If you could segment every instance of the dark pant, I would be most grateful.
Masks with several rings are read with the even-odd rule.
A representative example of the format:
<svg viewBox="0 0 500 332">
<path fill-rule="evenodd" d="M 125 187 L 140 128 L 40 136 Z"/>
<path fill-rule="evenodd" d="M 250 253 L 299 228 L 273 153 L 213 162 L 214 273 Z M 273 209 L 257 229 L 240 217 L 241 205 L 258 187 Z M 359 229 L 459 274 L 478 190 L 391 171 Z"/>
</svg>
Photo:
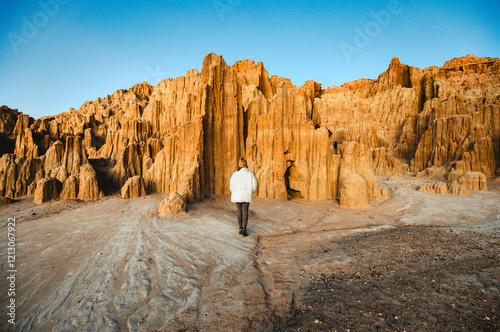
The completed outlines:
<svg viewBox="0 0 500 332">
<path fill-rule="evenodd" d="M 239 228 L 241 228 L 246 229 L 248 221 L 248 216 L 249 204 L 251 204 L 247 202 L 244 202 L 240 203 L 236 203 L 237 207 L 237 213 Z"/>
</svg>

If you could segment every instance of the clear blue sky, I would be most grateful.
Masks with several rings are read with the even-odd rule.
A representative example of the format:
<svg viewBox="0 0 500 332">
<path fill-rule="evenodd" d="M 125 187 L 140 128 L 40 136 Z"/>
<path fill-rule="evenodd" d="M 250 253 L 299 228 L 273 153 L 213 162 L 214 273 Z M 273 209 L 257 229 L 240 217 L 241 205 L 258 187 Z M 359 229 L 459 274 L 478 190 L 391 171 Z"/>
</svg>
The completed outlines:
<svg viewBox="0 0 500 332">
<path fill-rule="evenodd" d="M 240 59 L 261 60 L 271 75 L 289 77 L 298 87 L 309 79 L 322 83 L 324 88 L 360 78 L 375 78 L 388 67 L 392 57 L 397 56 L 404 63 L 422 68 L 442 64 L 453 57 L 469 55 L 500 57 L 500 5 L 498 1 L 418 1 L 414 0 L 360 1 L 262 1 L 258 0 L 152 1 L 54 0 L 30 1 L 2 1 L 0 13 L 0 103 L 36 117 L 56 114 L 80 107 L 82 103 L 144 81 L 155 84 L 161 79 L 184 75 L 188 69 L 201 68 L 203 57 L 210 52 L 221 54 L 229 65 Z"/>
</svg>

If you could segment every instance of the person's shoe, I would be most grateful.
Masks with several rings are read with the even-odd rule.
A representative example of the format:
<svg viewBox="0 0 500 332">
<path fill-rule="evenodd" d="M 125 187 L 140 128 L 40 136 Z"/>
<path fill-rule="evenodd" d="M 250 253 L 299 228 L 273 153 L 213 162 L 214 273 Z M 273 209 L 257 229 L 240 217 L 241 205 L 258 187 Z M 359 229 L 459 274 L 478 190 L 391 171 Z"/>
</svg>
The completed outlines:
<svg viewBox="0 0 500 332">
<path fill-rule="evenodd" d="M 239 230 L 239 234 L 243 234 L 243 228 L 240 228 Z"/>
<path fill-rule="evenodd" d="M 246 229 L 243 229 L 241 234 L 244 236 L 248 236 Z"/>
</svg>

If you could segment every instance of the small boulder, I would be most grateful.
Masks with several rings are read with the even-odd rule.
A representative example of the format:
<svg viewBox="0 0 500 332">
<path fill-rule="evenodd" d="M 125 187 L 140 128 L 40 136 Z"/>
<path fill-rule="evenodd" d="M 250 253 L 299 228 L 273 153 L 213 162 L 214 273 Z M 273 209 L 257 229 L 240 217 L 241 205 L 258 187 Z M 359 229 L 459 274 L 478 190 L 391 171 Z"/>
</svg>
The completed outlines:
<svg viewBox="0 0 500 332">
<path fill-rule="evenodd" d="M 122 188 L 121 189 L 121 197 L 124 198 L 135 198 L 143 196 L 147 195 L 146 194 L 146 188 L 144 180 L 141 176 L 135 176 L 128 178 L 126 182 Z"/>
<path fill-rule="evenodd" d="M 179 194 L 175 192 L 174 192 L 169 195 L 169 197 L 163 200 L 160 205 L 159 208 L 158 212 L 163 215 L 176 214 L 182 213 L 186 211 L 186 203 L 184 198 Z"/>
<path fill-rule="evenodd" d="M 344 178 L 340 186 L 340 206 L 348 208 L 356 208 L 369 206 L 367 186 L 366 182 L 362 176 L 356 173 L 352 173 Z"/>
</svg>

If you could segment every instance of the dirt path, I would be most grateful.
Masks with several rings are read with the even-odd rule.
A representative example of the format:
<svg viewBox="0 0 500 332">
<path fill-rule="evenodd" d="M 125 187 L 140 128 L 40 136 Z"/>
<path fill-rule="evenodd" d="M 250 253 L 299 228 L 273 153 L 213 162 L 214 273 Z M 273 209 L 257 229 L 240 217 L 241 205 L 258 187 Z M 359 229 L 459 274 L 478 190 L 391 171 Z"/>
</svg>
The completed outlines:
<svg viewBox="0 0 500 332">
<path fill-rule="evenodd" d="M 447 195 L 443 196 L 416 192 L 414 183 L 425 180 L 412 178 L 384 184 L 393 192 L 393 198 L 368 208 L 353 210 L 341 209 L 335 201 L 310 202 L 257 199 L 251 204 L 250 213 L 249 236 L 245 238 L 237 234 L 235 210 L 226 195 L 191 205 L 187 214 L 164 217 L 155 213 L 164 195 L 151 195 L 144 198 L 125 200 L 115 197 L 91 203 L 62 201 L 36 206 L 28 199 L 0 208 L 0 238 L 7 239 L 6 218 L 18 217 L 16 250 L 18 272 L 16 282 L 17 322 L 15 326 L 5 324 L 7 299 L 1 300 L 0 321 L 4 330 L 50 330 L 147 331 L 166 330 L 214 331 L 269 330 L 294 327 L 293 317 L 301 317 L 296 313 L 308 300 L 312 279 L 340 268 L 358 266 L 361 272 L 365 267 L 358 264 L 380 264 L 386 257 L 374 254 L 380 247 L 359 244 L 356 250 L 340 250 L 331 243 L 356 235 L 384 234 L 399 228 L 415 229 L 420 225 L 431 225 L 454 230 L 457 234 L 473 232 L 491 237 L 489 242 L 497 245 L 500 232 L 500 191 L 494 186 L 490 192 L 473 192 L 467 197 Z M 7 243 L 2 240 L 0 246 L 2 278 L 0 289 L 7 289 L 6 274 Z M 402 236 L 394 241 L 375 239 L 391 252 L 391 247 L 398 248 L 413 239 Z M 493 252 L 486 253 L 497 267 L 500 257 Z M 304 316 L 303 322 L 315 330 L 319 325 Z M 474 257 L 478 252 L 466 250 L 464 255 Z M 322 325 L 332 330 L 336 325 Z"/>
</svg>

